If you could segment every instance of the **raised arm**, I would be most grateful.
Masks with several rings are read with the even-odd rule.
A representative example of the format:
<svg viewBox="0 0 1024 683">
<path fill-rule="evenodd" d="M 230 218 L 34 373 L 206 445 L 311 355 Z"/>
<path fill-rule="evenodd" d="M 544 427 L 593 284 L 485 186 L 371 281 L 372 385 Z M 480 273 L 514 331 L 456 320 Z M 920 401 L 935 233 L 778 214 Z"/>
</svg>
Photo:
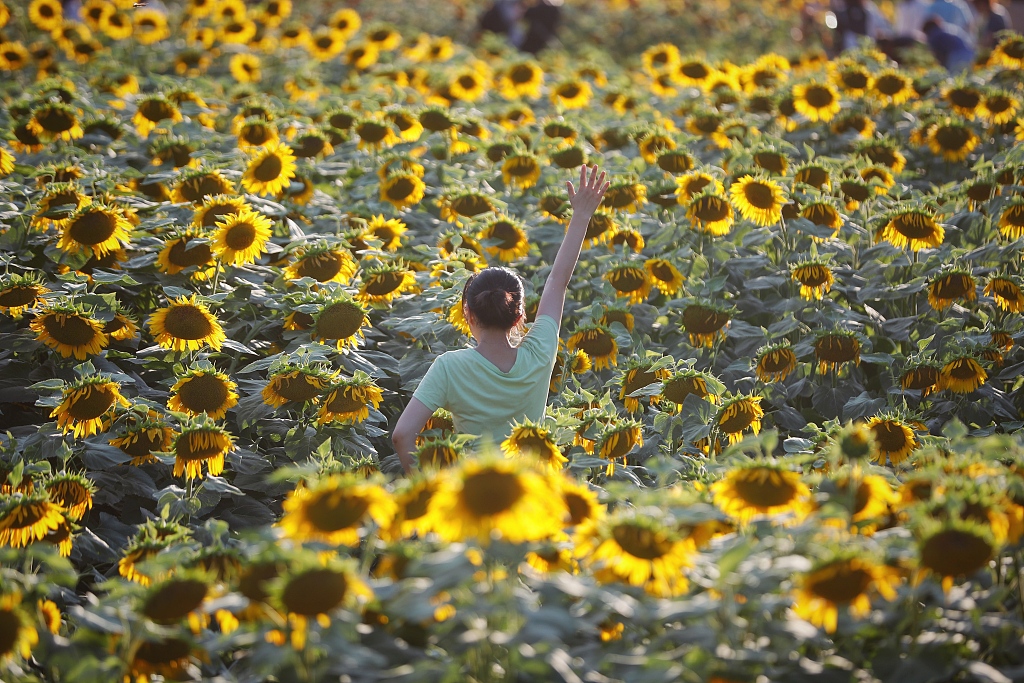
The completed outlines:
<svg viewBox="0 0 1024 683">
<path fill-rule="evenodd" d="M 537 311 L 538 316 L 545 315 L 550 316 L 560 325 L 564 304 L 566 291 L 579 257 L 590 220 L 601 201 L 610 184 L 606 179 L 606 174 L 595 165 L 591 168 L 581 167 L 579 185 L 579 190 L 575 189 L 570 181 L 566 183 L 570 202 L 573 212 L 566 234 L 558 251 L 543 289 Z"/>
</svg>

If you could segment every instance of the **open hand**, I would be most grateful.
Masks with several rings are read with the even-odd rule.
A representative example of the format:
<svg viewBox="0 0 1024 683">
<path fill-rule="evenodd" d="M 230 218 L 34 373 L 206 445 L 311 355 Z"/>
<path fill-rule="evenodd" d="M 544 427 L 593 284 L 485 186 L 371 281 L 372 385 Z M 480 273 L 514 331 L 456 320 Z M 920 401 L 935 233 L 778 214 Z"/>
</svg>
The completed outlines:
<svg viewBox="0 0 1024 683">
<path fill-rule="evenodd" d="M 599 175 L 599 167 L 595 165 L 589 169 L 585 166 L 581 167 L 578 191 L 570 181 L 566 181 L 569 200 L 574 210 L 574 215 L 578 213 L 588 215 L 592 215 L 600 203 L 610 184 L 606 179 L 606 173 L 601 171 Z"/>
</svg>

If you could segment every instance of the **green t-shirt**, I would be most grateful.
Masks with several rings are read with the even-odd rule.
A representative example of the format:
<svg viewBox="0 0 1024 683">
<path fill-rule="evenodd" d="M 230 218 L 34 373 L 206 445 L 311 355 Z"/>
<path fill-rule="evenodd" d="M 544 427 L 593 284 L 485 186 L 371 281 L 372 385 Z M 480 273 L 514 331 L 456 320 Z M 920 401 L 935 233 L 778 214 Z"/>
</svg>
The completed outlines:
<svg viewBox="0 0 1024 683">
<path fill-rule="evenodd" d="M 446 352 L 436 358 L 412 395 L 432 411 L 442 407 L 452 412 L 455 429 L 460 433 L 488 436 L 498 444 L 508 436 L 513 421 L 528 418 L 539 422 L 544 416 L 551 375 L 556 358 L 558 339 L 558 325 L 550 316 L 539 316 L 518 347 L 515 363 L 509 372 L 502 372 L 474 348 L 469 348 Z"/>
</svg>

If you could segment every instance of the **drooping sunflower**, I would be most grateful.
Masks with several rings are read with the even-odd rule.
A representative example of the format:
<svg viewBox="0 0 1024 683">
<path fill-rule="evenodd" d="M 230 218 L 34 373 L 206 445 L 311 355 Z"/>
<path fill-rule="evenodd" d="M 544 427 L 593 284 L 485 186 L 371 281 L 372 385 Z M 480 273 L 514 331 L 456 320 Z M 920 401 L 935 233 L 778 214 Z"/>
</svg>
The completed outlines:
<svg viewBox="0 0 1024 683">
<path fill-rule="evenodd" d="M 1010 199 L 1000 216 L 998 225 L 1000 233 L 1009 240 L 1017 240 L 1024 236 L 1024 197 L 1017 196 Z"/>
<path fill-rule="evenodd" d="M 785 194 L 782 186 L 772 180 L 746 175 L 733 182 L 729 189 L 730 196 L 734 205 L 744 218 L 762 226 L 774 225 L 780 220 L 785 199 Z"/>
<path fill-rule="evenodd" d="M 814 351 L 819 367 L 819 371 L 823 374 L 831 369 L 838 371 L 843 364 L 851 362 L 859 366 L 860 358 L 861 343 L 856 333 L 847 330 L 835 329 L 816 333 L 814 345 Z"/>
<path fill-rule="evenodd" d="M 765 414 L 760 406 L 761 396 L 746 396 L 740 395 L 725 400 L 719 410 L 715 420 L 721 433 L 727 437 L 730 444 L 736 443 L 742 440 L 744 431 L 750 429 L 755 436 L 760 433 L 761 419 Z"/>
<path fill-rule="evenodd" d="M 287 616 L 287 622 L 290 628 L 290 643 L 296 651 L 304 650 L 310 623 L 318 624 L 325 628 L 331 624 L 329 613 L 343 605 L 358 612 L 361 605 L 373 598 L 373 590 L 361 580 L 353 563 L 332 559 L 325 562 L 319 558 L 310 557 L 291 563 L 288 576 L 268 582 L 273 606 Z M 285 642 L 282 633 L 280 644 Z"/>
<path fill-rule="evenodd" d="M 835 558 L 815 565 L 812 570 L 800 576 L 795 594 L 794 612 L 799 616 L 831 633 L 837 630 L 839 609 L 847 609 L 853 618 L 864 618 L 871 610 L 870 594 L 876 592 L 890 602 L 896 598 L 895 588 L 899 582 L 898 571 L 857 556 Z"/>
<path fill-rule="evenodd" d="M 945 234 L 944 228 L 936 222 L 932 212 L 907 206 L 895 209 L 884 216 L 881 222 L 881 226 L 876 233 L 875 241 L 887 240 L 894 246 L 898 248 L 908 247 L 915 252 L 925 248 L 935 248 L 942 244 Z"/>
<path fill-rule="evenodd" d="M 465 451 L 465 442 L 452 432 L 438 437 L 418 437 L 416 450 L 412 454 L 420 469 L 425 470 L 442 469 L 450 467 L 461 460 Z"/>
<path fill-rule="evenodd" d="M 839 135 L 850 133 L 855 133 L 859 138 L 866 139 L 871 137 L 875 131 L 876 125 L 875 121 L 866 115 L 861 113 L 853 112 L 835 118 L 832 122 L 831 128 L 833 132 Z"/>
<path fill-rule="evenodd" d="M 759 379 L 763 382 L 781 382 L 797 368 L 797 358 L 790 342 L 784 341 L 762 346 L 756 353 L 755 371 Z"/>
<path fill-rule="evenodd" d="M 328 369 L 319 365 L 297 365 L 287 364 L 273 371 L 262 391 L 262 396 L 265 403 L 275 408 L 279 408 L 290 403 L 304 404 L 308 402 L 317 403 L 320 397 L 335 379 L 335 374 Z"/>
<path fill-rule="evenodd" d="M 383 400 L 382 391 L 371 377 L 361 371 L 356 371 L 352 378 L 334 381 L 324 399 L 318 414 L 318 423 L 323 424 L 334 422 L 349 424 L 362 422 L 368 418 L 370 406 L 377 410 Z"/>
<path fill-rule="evenodd" d="M 65 433 L 70 433 L 76 438 L 84 438 L 107 430 L 112 423 L 114 413 L 119 406 L 128 407 L 129 403 L 120 392 L 120 385 L 105 375 L 92 375 L 79 378 L 64 386 L 60 403 L 52 410 L 50 417 L 57 417 L 57 427 Z"/>
<path fill-rule="evenodd" d="M 706 400 L 713 404 L 720 400 L 717 394 L 711 391 L 709 387 L 718 390 L 721 385 L 717 380 L 705 372 L 694 370 L 688 368 L 672 372 L 662 383 L 661 398 L 675 405 L 665 410 L 672 412 L 678 412 L 682 407 L 687 396 L 694 395 Z"/>
<path fill-rule="evenodd" d="M 928 288 L 928 301 L 932 308 L 938 311 L 945 310 L 958 300 L 962 300 L 965 302 L 974 301 L 977 297 L 975 280 L 968 269 L 961 267 L 944 268 L 941 273 L 933 279 Z"/>
<path fill-rule="evenodd" d="M 16 319 L 20 317 L 25 311 L 38 305 L 42 300 L 43 295 L 49 292 L 40 275 L 36 273 L 21 274 L 11 273 L 0 277 L 0 311 Z"/>
<path fill-rule="evenodd" d="M 662 258 L 652 258 L 645 261 L 644 266 L 653 285 L 667 296 L 674 296 L 682 287 L 684 277 L 675 265 L 669 260 Z"/>
<path fill-rule="evenodd" d="M 992 297 L 999 308 L 1006 311 L 1017 313 L 1024 312 L 1024 290 L 1018 278 L 1008 275 L 998 275 L 992 277 L 986 285 L 984 290 L 984 294 Z M 0 307 L 3 307 L 3 288 L 0 284 Z"/>
<path fill-rule="evenodd" d="M 837 237 L 841 228 L 844 223 L 843 217 L 833 204 L 829 200 L 822 199 L 807 203 L 801 208 L 800 217 L 807 219 L 816 225 L 833 231 L 832 238 Z M 822 241 L 821 239 L 812 235 L 812 239 L 816 241 Z"/>
<path fill-rule="evenodd" d="M 767 148 L 762 148 L 754 152 L 752 156 L 755 165 L 759 168 L 773 175 L 786 175 L 789 168 L 789 157 L 783 152 L 777 150 L 772 147 Z"/>
<path fill-rule="evenodd" d="M 567 460 L 555 440 L 551 430 L 541 424 L 525 418 L 523 421 L 514 423 L 509 435 L 500 445 L 502 451 L 510 456 L 528 458 L 538 463 L 541 468 L 553 472 L 561 472 Z"/>
<path fill-rule="evenodd" d="M 617 264 L 608 268 L 605 272 L 604 277 L 611 285 L 618 296 L 624 297 L 634 304 L 642 303 L 648 296 L 653 285 L 647 271 L 638 264 L 626 262 Z"/>
<path fill-rule="evenodd" d="M 94 484 L 82 475 L 68 472 L 60 472 L 46 480 L 44 487 L 51 501 L 63 508 L 64 514 L 72 521 L 79 521 L 93 505 Z"/>
<path fill-rule="evenodd" d="M 813 510 L 810 488 L 801 479 L 800 474 L 777 465 L 756 461 L 733 468 L 720 480 L 712 484 L 710 488 L 715 504 L 724 512 L 741 523 L 747 523 L 761 516 L 775 517 L 781 515 L 789 515 L 798 520 L 802 519 Z"/>
<path fill-rule="evenodd" d="M 218 219 L 212 238 L 211 250 L 216 259 L 226 264 L 239 266 L 255 262 L 265 250 L 273 229 L 273 222 L 261 213 L 248 209 L 244 209 L 238 213 L 228 214 Z"/>
<path fill-rule="evenodd" d="M 443 472 L 438 490 L 428 503 L 431 526 L 442 539 L 455 542 L 473 538 L 486 545 L 495 537 L 514 543 L 545 539 L 559 533 L 566 514 L 565 504 L 546 478 L 523 459 L 497 459 L 493 455 L 467 460 Z"/>
<path fill-rule="evenodd" d="M 27 123 L 28 130 L 44 142 L 56 140 L 71 141 L 81 138 L 84 134 L 78 118 L 78 114 L 73 107 L 62 102 L 49 101 L 34 108 Z"/>
<path fill-rule="evenodd" d="M 177 202 L 189 202 L 196 206 L 203 206 L 207 199 L 223 195 L 234 195 L 234 183 L 230 180 L 219 170 L 213 169 L 199 168 L 184 170 L 173 192 L 173 199 Z M 212 227 L 212 224 L 204 227 Z"/>
<path fill-rule="evenodd" d="M 124 428 L 117 437 L 109 440 L 110 445 L 121 450 L 132 458 L 131 465 L 137 466 L 158 461 L 154 453 L 170 451 L 174 436 L 174 430 L 159 413 L 151 410 L 145 414 L 132 413 Z"/>
<path fill-rule="evenodd" d="M 643 184 L 626 180 L 626 181 L 610 185 L 601 203 L 602 207 L 615 211 L 623 211 L 629 213 L 640 211 L 643 205 L 647 200 L 647 189 Z"/>
<path fill-rule="evenodd" d="M 225 429 L 206 416 L 201 415 L 181 424 L 180 431 L 174 439 L 170 452 L 175 455 L 174 476 L 184 476 L 188 479 L 203 478 L 202 466 L 205 462 L 208 473 L 212 476 L 218 476 L 223 472 L 225 456 L 234 448 L 234 437 Z"/>
<path fill-rule="evenodd" d="M 643 360 L 631 358 L 627 363 L 619 379 L 620 389 L 618 398 L 630 413 L 634 413 L 640 410 L 643 398 L 630 395 L 653 384 L 664 382 L 671 376 L 672 372 L 668 367 L 657 367 L 649 360 Z M 659 394 L 653 394 L 647 397 L 652 406 L 658 404 L 663 396 Z"/>
<path fill-rule="evenodd" d="M 834 276 L 831 269 L 826 262 L 819 259 L 811 259 L 794 265 L 791 269 L 791 278 L 800 284 L 800 294 L 802 298 L 809 300 L 820 300 L 830 291 L 834 281 Z"/>
<path fill-rule="evenodd" d="M 987 373 L 977 360 L 971 355 L 960 355 L 947 361 L 941 369 L 938 384 L 939 390 L 947 390 L 957 393 L 971 393 L 985 383 L 988 377 Z"/>
<path fill-rule="evenodd" d="M 930 525 L 918 543 L 919 562 L 921 570 L 920 576 L 930 573 L 940 577 L 943 591 L 948 592 L 957 578 L 972 575 L 986 567 L 996 551 L 996 544 L 991 531 L 976 523 L 950 520 L 940 525 Z"/>
<path fill-rule="evenodd" d="M 720 339 L 725 337 L 727 327 L 731 318 L 732 310 L 728 308 L 712 302 L 695 303 L 688 304 L 682 311 L 682 327 L 689 337 L 690 344 L 695 347 L 702 346 L 710 348 Z"/>
<path fill-rule="evenodd" d="M 415 291 L 417 286 L 414 272 L 408 268 L 402 260 L 391 263 L 384 263 L 367 268 L 361 275 L 362 284 L 355 299 L 365 304 L 378 305 L 389 305 L 400 295 L 407 292 Z"/>
<path fill-rule="evenodd" d="M 591 360 L 596 370 L 606 369 L 617 364 L 618 346 L 614 336 L 610 331 L 607 326 L 598 324 L 587 324 L 577 327 L 566 343 L 569 351 L 583 350 Z"/>
<path fill-rule="evenodd" d="M 350 474 L 325 476 L 314 484 L 299 485 L 289 495 L 282 505 L 284 513 L 279 525 L 287 536 L 298 541 L 316 541 L 337 545 L 358 545 L 361 536 L 360 532 L 365 523 L 372 521 L 381 527 L 390 523 L 397 510 L 397 506 L 388 493 L 378 485 L 363 481 Z"/>
<path fill-rule="evenodd" d="M 0 511 L 0 545 L 17 549 L 45 539 L 48 534 L 58 529 L 65 519 L 61 507 L 50 499 L 48 494 L 44 492 L 28 494 L 16 493 L 6 498 Z"/>
<path fill-rule="evenodd" d="M 630 452 L 637 446 L 642 446 L 644 442 L 642 427 L 642 423 L 633 419 L 620 419 L 605 425 L 598 436 L 595 444 L 594 453 L 609 463 L 606 469 L 608 475 L 614 474 L 616 460 L 625 461 Z"/>
<path fill-rule="evenodd" d="M 339 352 L 347 346 L 356 346 L 363 337 L 362 329 L 370 323 L 365 309 L 355 298 L 340 290 L 336 290 L 317 313 L 313 314 L 313 325 L 310 331 L 312 339 L 335 345 Z"/>
<path fill-rule="evenodd" d="M 217 420 L 223 418 L 229 409 L 238 404 L 237 385 L 224 373 L 207 364 L 190 368 L 182 375 L 177 378 L 170 391 L 168 406 L 171 410 L 186 413 L 193 416 L 204 412 L 212 419 Z"/>
<path fill-rule="evenodd" d="M 724 236 L 728 234 L 733 224 L 734 218 L 733 207 L 723 196 L 712 191 L 706 191 L 693 197 L 689 202 L 687 210 L 687 215 L 692 225 L 702 232 L 716 236 Z M 681 200 L 683 195 L 679 195 Z"/>
<path fill-rule="evenodd" d="M 792 93 L 795 109 L 813 122 L 821 121 L 826 122 L 831 121 L 841 109 L 841 102 L 838 90 L 832 84 L 817 82 L 810 82 L 794 85 Z"/>
<path fill-rule="evenodd" d="M 948 118 L 943 121 L 931 127 L 926 141 L 930 149 L 936 154 L 951 162 L 959 162 L 964 161 L 980 142 L 979 136 L 966 123 Z"/>
<path fill-rule="evenodd" d="M 920 446 L 920 442 L 911 426 L 897 414 L 884 413 L 869 419 L 866 425 L 873 433 L 876 446 L 872 458 L 878 465 L 886 465 L 886 458 L 894 467 L 907 460 L 910 454 Z"/>
<path fill-rule="evenodd" d="M 649 594 L 659 597 L 669 597 L 686 592 L 689 584 L 683 573 L 684 569 L 693 566 L 696 549 L 691 541 L 680 536 L 671 526 L 660 519 L 631 509 L 620 511 L 593 524 L 583 526 L 575 537 L 576 552 L 591 569 L 600 583 L 621 582 L 644 588 Z"/>
<path fill-rule="evenodd" d="M 109 343 L 108 337 L 103 331 L 103 324 L 91 316 L 88 311 L 67 303 L 54 302 L 42 310 L 39 315 L 30 322 L 30 329 L 35 332 L 39 340 L 65 358 L 73 356 L 79 360 L 84 360 L 90 355 L 99 354 Z"/>
<path fill-rule="evenodd" d="M 70 254 L 86 253 L 96 258 L 102 258 L 112 251 L 119 249 L 129 241 L 132 226 L 120 208 L 100 203 L 88 203 L 75 210 L 58 224 L 61 234 L 57 244 L 58 248 Z"/>
<path fill-rule="evenodd" d="M 193 294 L 189 297 L 180 297 L 170 302 L 168 306 L 157 310 L 147 321 L 150 332 L 161 347 L 179 352 L 198 350 L 205 345 L 219 351 L 226 338 L 223 329 L 216 317 L 209 311 L 208 307 Z"/>
<path fill-rule="evenodd" d="M 831 174 L 828 168 L 824 165 L 815 161 L 808 161 L 798 166 L 795 170 L 793 184 L 801 183 L 817 189 L 821 191 L 827 191 L 831 184 Z"/>
<path fill-rule="evenodd" d="M 916 390 L 921 392 L 921 397 L 924 398 L 937 389 L 940 381 L 940 366 L 930 362 L 915 362 L 908 365 L 901 376 L 901 385 L 904 390 Z"/>
<path fill-rule="evenodd" d="M 281 192 L 296 175 L 295 157 L 290 147 L 280 142 L 271 142 L 263 147 L 252 157 L 242 177 L 242 185 L 250 192 L 261 195 L 275 195 Z"/>
</svg>

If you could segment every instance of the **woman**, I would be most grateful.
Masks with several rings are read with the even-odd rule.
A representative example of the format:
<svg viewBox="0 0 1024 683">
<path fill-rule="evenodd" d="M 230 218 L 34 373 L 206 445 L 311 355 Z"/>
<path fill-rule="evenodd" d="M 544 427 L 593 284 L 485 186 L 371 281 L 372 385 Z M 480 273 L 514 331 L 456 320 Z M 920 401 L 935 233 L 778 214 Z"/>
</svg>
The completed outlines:
<svg viewBox="0 0 1024 683">
<path fill-rule="evenodd" d="M 506 268 L 487 268 L 468 279 L 463 294 L 464 312 L 477 346 L 444 353 L 435 360 L 421 381 L 394 428 L 392 440 L 403 468 L 407 474 L 413 467 L 412 454 L 416 437 L 436 409 L 442 406 L 452 412 L 454 425 L 458 432 L 481 435 L 499 442 L 508 435 L 513 421 L 524 418 L 541 420 L 546 406 L 547 390 L 557 351 L 558 335 L 567 287 L 578 260 L 589 222 L 609 186 L 605 174 L 596 167 L 581 169 L 578 191 L 567 181 L 568 196 L 573 212 L 565 237 L 557 253 L 541 295 L 535 322 L 518 347 L 511 340 L 525 319 L 523 285 L 517 274 Z"/>
</svg>

